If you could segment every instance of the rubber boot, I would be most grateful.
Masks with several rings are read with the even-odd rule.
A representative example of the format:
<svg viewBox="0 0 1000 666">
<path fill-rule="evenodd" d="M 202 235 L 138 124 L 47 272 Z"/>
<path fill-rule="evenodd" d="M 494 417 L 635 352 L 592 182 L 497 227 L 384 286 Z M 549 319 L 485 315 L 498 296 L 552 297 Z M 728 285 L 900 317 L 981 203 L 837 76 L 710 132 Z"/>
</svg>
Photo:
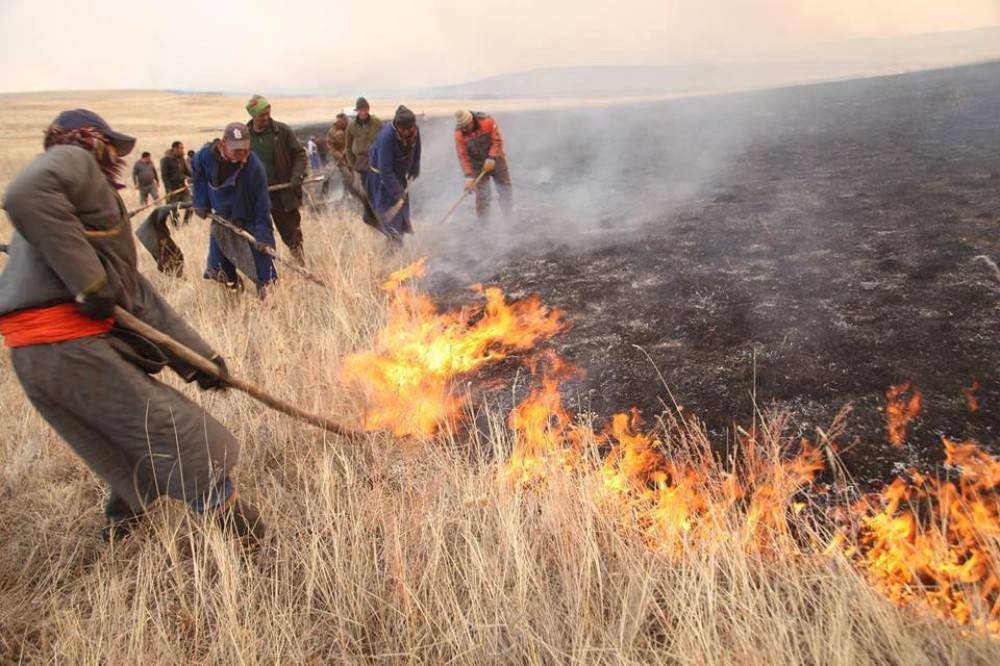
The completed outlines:
<svg viewBox="0 0 1000 666">
<path fill-rule="evenodd" d="M 102 539 L 106 542 L 111 543 L 119 541 L 129 535 L 133 529 L 145 514 L 141 512 L 136 512 L 119 496 L 112 490 L 104 505 L 105 525 L 102 531 Z"/>
</svg>

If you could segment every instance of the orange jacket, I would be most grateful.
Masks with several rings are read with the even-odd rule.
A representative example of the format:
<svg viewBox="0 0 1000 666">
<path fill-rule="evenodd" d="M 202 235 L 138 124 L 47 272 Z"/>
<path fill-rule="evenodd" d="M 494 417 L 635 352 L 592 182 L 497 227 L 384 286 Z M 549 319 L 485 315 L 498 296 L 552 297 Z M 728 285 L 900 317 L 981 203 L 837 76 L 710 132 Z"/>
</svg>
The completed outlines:
<svg viewBox="0 0 1000 666">
<path fill-rule="evenodd" d="M 481 170 L 486 159 L 491 158 L 496 160 L 505 159 L 502 139 L 498 125 L 494 119 L 485 114 L 477 112 L 472 115 L 474 119 L 471 129 L 467 132 L 462 129 L 456 129 L 454 134 L 459 161 L 466 177 L 474 177 Z"/>
</svg>

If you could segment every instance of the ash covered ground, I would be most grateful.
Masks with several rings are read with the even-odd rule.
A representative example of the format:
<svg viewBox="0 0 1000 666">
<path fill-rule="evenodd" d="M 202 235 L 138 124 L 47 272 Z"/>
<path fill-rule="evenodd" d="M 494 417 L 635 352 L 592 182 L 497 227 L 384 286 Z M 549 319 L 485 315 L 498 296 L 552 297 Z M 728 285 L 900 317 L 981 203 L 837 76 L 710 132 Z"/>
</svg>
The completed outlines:
<svg viewBox="0 0 1000 666">
<path fill-rule="evenodd" d="M 792 426 L 807 436 L 827 427 L 844 404 L 854 404 L 846 429 L 857 442 L 844 461 L 861 484 L 876 483 L 898 473 L 898 463 L 930 466 L 942 459 L 941 437 L 974 438 L 997 453 L 1000 416 L 999 278 L 979 255 L 1000 261 L 1000 63 L 753 93 L 637 105 L 499 115 L 516 189 L 516 220 L 478 223 L 467 209 L 440 227 L 434 226 L 462 186 L 448 123 L 424 122 L 425 163 L 414 194 L 417 226 L 429 237 L 435 271 L 429 285 L 444 303 L 463 303 L 468 283 L 500 284 L 512 296 L 538 291 L 547 303 L 563 310 L 574 328 L 554 342 L 561 356 L 587 370 L 587 379 L 568 388 L 567 402 L 604 417 L 635 404 L 649 418 L 671 403 L 654 363 L 677 403 L 697 415 L 720 441 L 752 420 L 754 407 L 782 406 L 792 411 Z M 906 447 L 898 451 L 887 444 L 884 412 L 888 387 L 910 381 L 923 392 L 923 410 L 909 428 Z M 971 414 L 964 390 L 975 382 L 980 410 Z"/>
</svg>

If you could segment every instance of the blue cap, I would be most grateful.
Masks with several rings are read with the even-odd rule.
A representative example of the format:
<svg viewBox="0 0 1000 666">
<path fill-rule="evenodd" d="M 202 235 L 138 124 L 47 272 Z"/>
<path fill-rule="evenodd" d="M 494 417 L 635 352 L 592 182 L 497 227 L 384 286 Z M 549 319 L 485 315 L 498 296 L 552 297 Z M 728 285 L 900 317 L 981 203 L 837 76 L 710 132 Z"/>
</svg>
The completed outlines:
<svg viewBox="0 0 1000 666">
<path fill-rule="evenodd" d="M 87 127 L 93 128 L 101 132 L 115 148 L 116 152 L 122 156 L 127 155 L 134 147 L 136 139 L 128 135 L 113 130 L 104 119 L 92 111 L 84 109 L 74 109 L 61 112 L 51 124 L 66 129 L 77 129 Z"/>
</svg>

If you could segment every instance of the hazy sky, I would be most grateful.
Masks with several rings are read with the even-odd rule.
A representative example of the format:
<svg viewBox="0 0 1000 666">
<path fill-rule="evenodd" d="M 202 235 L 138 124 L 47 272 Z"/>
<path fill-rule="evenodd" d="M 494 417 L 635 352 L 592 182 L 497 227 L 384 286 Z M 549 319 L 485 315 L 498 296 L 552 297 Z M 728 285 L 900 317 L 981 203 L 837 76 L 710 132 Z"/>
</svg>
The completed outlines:
<svg viewBox="0 0 1000 666">
<path fill-rule="evenodd" d="M 215 2 L 211 0 L 100 0 L 88 3 L 77 0 L 0 0 L 0 92 L 67 89 L 152 88 L 229 91 L 328 92 L 362 88 L 415 87 L 459 83 L 496 74 L 548 66 L 636 64 L 664 64 L 681 61 L 746 58 L 814 43 L 975 28 L 1000 25 L 1000 0 L 615 0 L 548 3 L 538 0 L 459 1 L 455 0 L 349 0 L 310 0 Z"/>
</svg>

